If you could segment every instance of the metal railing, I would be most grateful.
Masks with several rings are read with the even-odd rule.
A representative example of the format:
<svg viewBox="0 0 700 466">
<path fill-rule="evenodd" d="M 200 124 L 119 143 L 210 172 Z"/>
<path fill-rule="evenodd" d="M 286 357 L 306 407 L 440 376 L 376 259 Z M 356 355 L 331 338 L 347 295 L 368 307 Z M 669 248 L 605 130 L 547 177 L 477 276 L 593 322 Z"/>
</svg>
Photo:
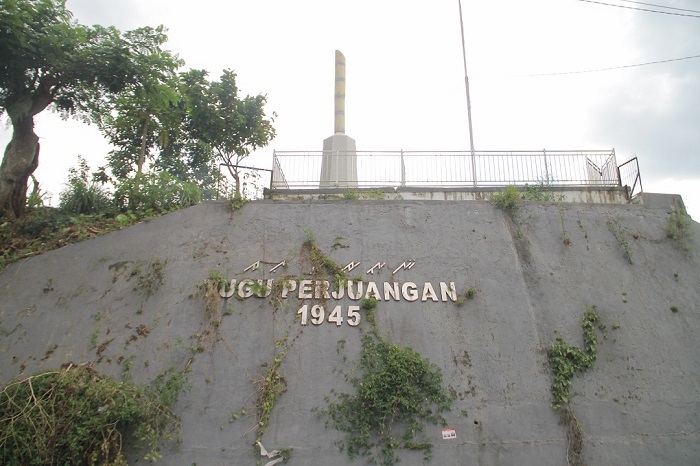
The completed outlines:
<svg viewBox="0 0 700 466">
<path fill-rule="evenodd" d="M 322 159 L 355 157 L 357 164 L 357 181 L 338 179 L 324 181 L 324 185 L 351 186 L 360 188 L 381 187 L 492 187 L 544 183 L 551 186 L 574 187 L 610 187 L 621 186 L 614 150 L 601 151 L 585 150 L 565 150 L 553 151 L 544 150 L 540 151 L 476 151 L 473 165 L 471 152 L 453 151 L 428 152 L 424 151 L 358 151 L 354 152 L 294 151 L 274 151 L 272 189 L 319 189 Z"/>
<path fill-rule="evenodd" d="M 618 167 L 618 176 L 620 180 L 620 186 L 624 186 L 627 190 L 627 198 L 631 199 L 643 192 L 640 171 L 637 157 L 633 157 L 633 158 L 622 164 Z"/>
</svg>

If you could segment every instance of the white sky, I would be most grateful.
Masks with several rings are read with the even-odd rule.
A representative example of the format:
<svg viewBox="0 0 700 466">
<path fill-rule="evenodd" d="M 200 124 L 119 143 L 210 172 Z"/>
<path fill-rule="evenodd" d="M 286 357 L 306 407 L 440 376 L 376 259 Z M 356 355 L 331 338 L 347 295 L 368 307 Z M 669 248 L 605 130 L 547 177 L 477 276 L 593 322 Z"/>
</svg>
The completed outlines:
<svg viewBox="0 0 700 466">
<path fill-rule="evenodd" d="M 322 150 L 322 141 L 333 133 L 334 49 L 340 49 L 346 57 L 346 133 L 357 141 L 357 150 L 468 150 L 469 142 L 458 7 L 458 0 L 197 0 L 67 0 L 79 23 L 113 25 L 123 30 L 163 23 L 169 30 L 167 47 L 186 61 L 186 68 L 206 68 L 216 80 L 224 67 L 235 70 L 243 94 L 268 94 L 268 113 L 277 112 L 277 136 L 270 145 L 255 154 L 246 162 L 269 169 L 273 150 Z M 644 191 L 681 194 L 692 217 L 700 219 L 700 58 L 602 72 L 543 76 L 528 75 L 602 69 L 700 55 L 700 19 L 620 8 L 576 0 L 462 0 L 476 150 L 514 150 L 615 149 L 619 164 L 635 156 L 639 157 Z M 46 111 L 37 118 L 36 132 L 41 138 L 40 166 L 35 174 L 45 189 L 53 193 L 53 204 L 79 154 L 87 158 L 93 169 L 103 163 L 109 148 L 95 128 L 73 121 L 65 122 Z M 645 0 L 649 3 L 700 11 L 699 0 Z M 622 0 L 600 0 L 622 6 L 663 10 Z M 0 131 L 0 145 L 6 145 L 12 133 L 5 124 Z M 670 12 L 700 16 L 700 13 L 665 9 Z"/>
</svg>

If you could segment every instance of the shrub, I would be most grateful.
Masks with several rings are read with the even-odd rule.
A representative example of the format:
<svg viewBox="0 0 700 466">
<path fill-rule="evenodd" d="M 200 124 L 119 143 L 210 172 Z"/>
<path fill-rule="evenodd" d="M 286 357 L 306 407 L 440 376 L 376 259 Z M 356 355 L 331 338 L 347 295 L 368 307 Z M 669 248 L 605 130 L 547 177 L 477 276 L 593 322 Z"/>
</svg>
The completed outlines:
<svg viewBox="0 0 700 466">
<path fill-rule="evenodd" d="M 492 198 L 497 207 L 507 211 L 515 211 L 518 207 L 518 202 L 520 198 L 520 194 L 516 186 L 510 185 L 505 187 L 502 191 L 494 194 Z"/>
<path fill-rule="evenodd" d="M 78 159 L 78 166 L 69 168 L 69 174 L 67 188 L 60 193 L 59 198 L 59 208 L 67 213 L 78 214 L 94 214 L 107 212 L 113 209 L 113 204 L 109 194 L 94 182 L 90 182 L 88 178 L 89 167 L 85 159 L 79 156 Z"/>
<path fill-rule="evenodd" d="M 115 193 L 115 200 L 117 208 L 121 211 L 135 211 L 145 212 L 150 210 L 156 213 L 163 213 L 194 205 L 202 201 L 201 190 L 194 184 L 180 180 L 163 171 L 159 173 L 150 173 L 136 178 L 123 181 L 118 187 Z"/>
</svg>

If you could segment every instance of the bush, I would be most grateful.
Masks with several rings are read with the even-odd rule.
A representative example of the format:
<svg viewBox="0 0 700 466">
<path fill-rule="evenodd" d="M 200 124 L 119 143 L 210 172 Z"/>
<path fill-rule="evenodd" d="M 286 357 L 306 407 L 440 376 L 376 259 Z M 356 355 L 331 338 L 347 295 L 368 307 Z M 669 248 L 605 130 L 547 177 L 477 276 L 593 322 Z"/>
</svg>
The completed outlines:
<svg viewBox="0 0 700 466">
<path fill-rule="evenodd" d="M 88 175 L 89 167 L 84 158 L 78 156 L 78 167 L 70 167 L 67 188 L 60 193 L 59 198 L 59 208 L 67 213 L 78 214 L 94 214 L 107 212 L 113 210 L 113 204 L 111 200 L 110 195 L 95 183 L 88 180 Z"/>
<path fill-rule="evenodd" d="M 194 184 L 177 179 L 166 172 L 152 173 L 124 181 L 117 189 L 115 193 L 115 202 L 118 209 L 123 212 L 129 211 L 140 212 L 152 211 L 156 213 L 164 213 L 197 204 L 202 200 L 201 190 Z"/>
<path fill-rule="evenodd" d="M 118 382 L 97 374 L 91 367 L 69 364 L 59 370 L 35 374 L 23 380 L 8 384 L 0 394 L 0 463 L 8 466 L 33 465 L 77 465 L 124 466 L 126 462 L 122 454 L 122 439 L 127 431 L 148 444 L 147 460 L 155 460 L 162 455 L 157 450 L 162 439 L 171 440 L 179 430 L 179 421 L 167 406 L 175 400 L 172 394 L 182 389 L 182 377 L 172 376 L 161 385 L 161 391 L 125 382 Z"/>
</svg>

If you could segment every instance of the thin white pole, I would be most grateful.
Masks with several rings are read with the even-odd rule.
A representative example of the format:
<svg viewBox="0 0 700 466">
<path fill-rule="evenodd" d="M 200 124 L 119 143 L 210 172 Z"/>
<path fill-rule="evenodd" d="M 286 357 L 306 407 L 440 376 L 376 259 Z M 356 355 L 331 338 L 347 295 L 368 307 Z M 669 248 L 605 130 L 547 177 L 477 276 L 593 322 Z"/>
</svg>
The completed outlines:
<svg viewBox="0 0 700 466">
<path fill-rule="evenodd" d="M 466 52 L 462 11 L 461 0 L 458 0 L 459 6 L 459 10 L 462 42 L 465 82 L 468 116 L 469 136 L 470 142 L 473 185 L 476 189 L 477 185 L 477 177 L 473 136 L 472 126 L 471 107 L 469 84 L 469 81 L 467 71 Z"/>
</svg>

